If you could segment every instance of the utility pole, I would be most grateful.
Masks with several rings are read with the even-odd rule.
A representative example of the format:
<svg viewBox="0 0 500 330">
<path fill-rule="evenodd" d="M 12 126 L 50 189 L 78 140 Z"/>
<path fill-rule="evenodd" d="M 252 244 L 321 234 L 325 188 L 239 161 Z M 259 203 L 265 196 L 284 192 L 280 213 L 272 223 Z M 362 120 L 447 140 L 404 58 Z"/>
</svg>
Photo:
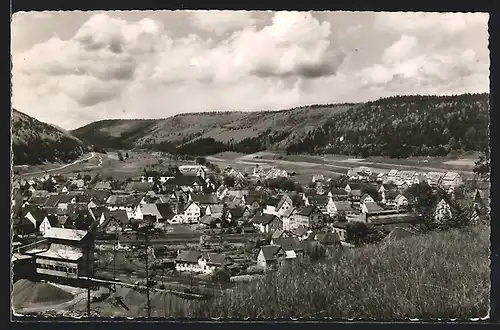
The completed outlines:
<svg viewBox="0 0 500 330">
<path fill-rule="evenodd" d="M 113 241 L 113 279 L 114 283 L 116 280 L 116 245 L 118 241 L 119 237 L 117 233 L 116 235 L 116 241 Z M 114 284 L 114 289 L 116 293 L 116 283 L 115 283 Z"/>
<path fill-rule="evenodd" d="M 90 255 L 91 249 L 90 247 L 91 243 L 90 236 L 87 240 L 86 249 L 86 257 L 87 271 L 86 269 L 87 277 L 87 314 L 89 318 L 91 315 L 91 281 L 90 277 L 91 273 L 90 269 Z"/>
</svg>

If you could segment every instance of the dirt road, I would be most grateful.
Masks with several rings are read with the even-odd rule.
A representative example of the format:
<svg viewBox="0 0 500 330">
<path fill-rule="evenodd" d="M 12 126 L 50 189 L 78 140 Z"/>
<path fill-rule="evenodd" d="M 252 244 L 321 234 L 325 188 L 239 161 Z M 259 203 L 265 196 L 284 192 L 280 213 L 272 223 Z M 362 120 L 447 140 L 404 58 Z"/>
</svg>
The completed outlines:
<svg viewBox="0 0 500 330">
<path fill-rule="evenodd" d="M 92 152 L 90 156 L 86 158 L 80 159 L 68 164 L 55 168 L 49 169 L 44 171 L 40 171 L 28 173 L 23 173 L 19 175 L 21 176 L 31 176 L 35 175 L 48 173 L 51 172 L 58 171 L 77 164 L 84 161 L 87 161 L 95 157 L 95 153 Z"/>
</svg>

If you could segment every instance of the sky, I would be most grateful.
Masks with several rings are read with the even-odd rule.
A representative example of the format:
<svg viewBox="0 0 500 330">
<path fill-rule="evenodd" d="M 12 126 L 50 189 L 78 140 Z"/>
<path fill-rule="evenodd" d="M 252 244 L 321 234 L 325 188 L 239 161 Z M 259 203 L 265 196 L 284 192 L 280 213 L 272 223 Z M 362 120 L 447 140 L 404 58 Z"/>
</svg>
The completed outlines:
<svg viewBox="0 0 500 330">
<path fill-rule="evenodd" d="M 245 111 L 284 109 L 303 105 L 369 101 L 388 96 L 410 94 L 429 94 L 438 95 L 489 92 L 488 13 L 341 12 L 159 11 L 98 12 L 69 11 L 65 12 L 16 12 L 12 18 L 12 104 L 14 108 L 38 119 L 68 129 L 74 129 L 97 120 L 121 118 L 162 118 L 189 112 L 238 110 Z"/>
</svg>

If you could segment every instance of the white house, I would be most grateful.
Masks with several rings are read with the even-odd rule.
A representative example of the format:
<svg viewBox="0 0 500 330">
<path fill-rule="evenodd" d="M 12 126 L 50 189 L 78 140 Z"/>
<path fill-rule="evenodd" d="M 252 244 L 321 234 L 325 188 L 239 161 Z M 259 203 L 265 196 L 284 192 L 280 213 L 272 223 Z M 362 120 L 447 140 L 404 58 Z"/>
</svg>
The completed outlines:
<svg viewBox="0 0 500 330">
<path fill-rule="evenodd" d="M 180 252 L 175 260 L 175 267 L 177 271 L 182 272 L 190 272 L 208 274 L 213 274 L 216 270 L 233 263 L 232 259 L 222 254 L 212 253 L 203 253 L 196 251 L 189 250 Z"/>
<path fill-rule="evenodd" d="M 404 195 L 400 194 L 398 194 L 395 199 L 395 204 L 396 208 L 399 208 L 404 207 L 408 205 L 408 200 Z"/>
<path fill-rule="evenodd" d="M 201 209 L 197 203 L 192 202 L 187 205 L 187 206 L 184 210 L 184 219 L 189 223 L 198 223 L 201 216 Z"/>
<path fill-rule="evenodd" d="M 444 188 L 456 187 L 462 184 L 464 182 L 458 172 L 447 172 L 441 180 L 441 181 L 440 185 Z"/>
</svg>

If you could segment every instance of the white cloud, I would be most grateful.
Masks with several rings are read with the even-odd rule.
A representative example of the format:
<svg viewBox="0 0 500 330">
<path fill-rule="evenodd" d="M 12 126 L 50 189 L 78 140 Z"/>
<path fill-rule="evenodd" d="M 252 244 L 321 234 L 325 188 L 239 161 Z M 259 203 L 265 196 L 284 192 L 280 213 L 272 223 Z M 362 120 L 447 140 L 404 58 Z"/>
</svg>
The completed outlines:
<svg viewBox="0 0 500 330">
<path fill-rule="evenodd" d="M 489 17 L 488 13 L 444 13 L 410 12 L 381 12 L 377 14 L 375 26 L 382 30 L 393 30 L 405 33 L 420 32 L 439 34 L 443 32 L 450 34 L 458 33 L 471 28 L 487 26 Z"/>
<path fill-rule="evenodd" d="M 430 89 L 433 93 L 488 89 L 488 63 L 483 44 L 464 39 L 458 44 L 437 43 L 423 35 L 427 28 L 416 29 L 423 19 L 433 26 L 425 17 L 404 16 L 408 26 L 386 32 L 377 20 L 374 26 L 381 30 L 372 33 L 367 22 L 352 22 L 337 29 L 358 36 L 350 40 L 338 38 L 332 31 L 333 14 L 330 20 L 320 21 L 310 12 L 276 12 L 268 25 L 258 28 L 249 12 L 233 13 L 197 13 L 205 30 L 214 32 L 209 35 L 188 33 L 176 38 L 164 25 L 172 12 L 163 17 L 152 15 L 139 19 L 127 20 L 102 13 L 93 15 L 79 27 L 74 35 L 61 38 L 53 31 L 53 38 L 30 47 L 25 51 L 13 53 L 13 105 L 19 110 L 66 128 L 74 128 L 94 120 L 109 118 L 165 117 L 182 112 L 221 110 L 250 110 L 283 108 L 306 104 L 366 100 L 388 94 L 417 93 Z M 481 35 L 485 27 L 472 24 L 472 28 L 463 30 L 458 22 L 453 29 L 455 37 Z M 449 36 L 449 30 L 439 29 L 431 33 L 442 36 Z M 358 59 L 345 63 L 353 57 L 355 48 Z M 222 39 L 213 34 L 227 32 Z M 348 42 L 348 47 L 343 47 L 343 42 Z M 363 34 L 357 33 L 362 26 Z M 347 53 L 344 48 L 353 50 Z"/>
<path fill-rule="evenodd" d="M 210 32 L 214 32 L 219 35 L 227 32 L 254 25 L 256 23 L 256 19 L 252 18 L 252 13 L 249 11 L 224 11 L 212 10 L 210 11 L 202 10 L 191 11 L 191 20 L 194 25 L 200 29 L 209 31 Z"/>
<path fill-rule="evenodd" d="M 384 62 L 390 62 L 397 61 L 403 59 L 409 55 L 416 48 L 418 44 L 417 38 L 413 36 L 403 35 L 402 34 L 401 38 L 385 50 L 382 56 Z"/>
</svg>

